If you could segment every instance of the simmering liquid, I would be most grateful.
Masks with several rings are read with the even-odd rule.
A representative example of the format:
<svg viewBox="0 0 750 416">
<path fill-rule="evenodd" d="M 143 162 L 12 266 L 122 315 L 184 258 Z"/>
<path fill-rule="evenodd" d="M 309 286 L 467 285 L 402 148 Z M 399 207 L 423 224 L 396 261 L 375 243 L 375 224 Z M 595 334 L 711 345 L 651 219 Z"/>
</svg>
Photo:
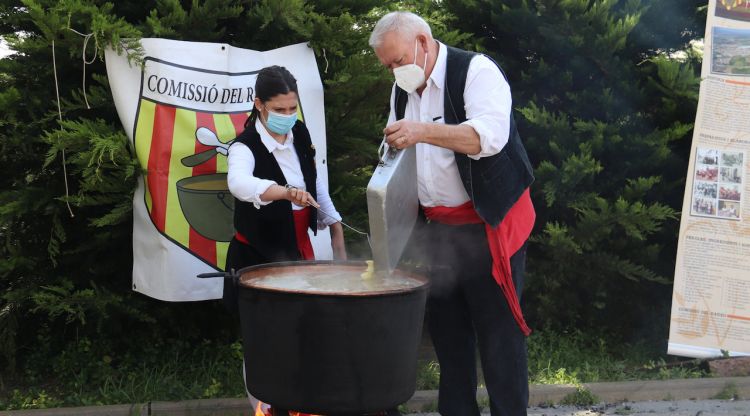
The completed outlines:
<svg viewBox="0 0 750 416">
<path fill-rule="evenodd" d="M 228 191 L 228 186 L 226 180 L 215 180 L 209 180 L 185 184 L 182 186 L 186 189 L 195 190 L 218 191 Z"/>
<path fill-rule="evenodd" d="M 299 273 L 271 274 L 247 281 L 246 284 L 253 287 L 300 292 L 325 293 L 363 294 L 375 292 L 399 291 L 424 285 L 421 281 L 407 276 L 376 272 L 371 278 L 362 279 L 362 270 L 350 269 L 352 270 L 335 270 L 331 271 L 313 270 L 309 273 Z"/>
</svg>

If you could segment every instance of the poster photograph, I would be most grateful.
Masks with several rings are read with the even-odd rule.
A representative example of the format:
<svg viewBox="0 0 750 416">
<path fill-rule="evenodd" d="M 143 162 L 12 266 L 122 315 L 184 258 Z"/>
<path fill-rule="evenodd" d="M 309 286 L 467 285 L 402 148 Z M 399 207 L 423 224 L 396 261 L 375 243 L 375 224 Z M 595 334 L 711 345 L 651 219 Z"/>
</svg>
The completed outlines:
<svg viewBox="0 0 750 416">
<path fill-rule="evenodd" d="M 695 216 L 704 216 L 736 220 L 740 219 L 740 212 L 739 207 L 743 192 L 741 186 L 743 181 L 740 167 L 745 155 L 741 152 L 727 152 L 709 148 L 698 148 L 696 152 L 695 177 L 692 195 L 691 214 Z"/>
<path fill-rule="evenodd" d="M 713 32 L 712 63 L 712 73 L 716 74 L 750 76 L 750 30 L 719 27 L 714 27 Z"/>
<path fill-rule="evenodd" d="M 750 21 L 750 0 L 721 0 L 716 2 L 715 11 L 716 16 L 735 20 Z"/>
</svg>

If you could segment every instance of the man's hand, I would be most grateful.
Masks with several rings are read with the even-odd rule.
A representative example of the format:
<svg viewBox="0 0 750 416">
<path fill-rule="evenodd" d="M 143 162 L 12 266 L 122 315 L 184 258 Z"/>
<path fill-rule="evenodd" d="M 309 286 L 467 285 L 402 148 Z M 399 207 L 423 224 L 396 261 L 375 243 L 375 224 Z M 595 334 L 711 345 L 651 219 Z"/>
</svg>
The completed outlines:
<svg viewBox="0 0 750 416">
<path fill-rule="evenodd" d="M 335 223 L 330 225 L 331 244 L 333 251 L 333 256 L 335 260 L 346 260 L 347 256 L 345 246 L 343 228 L 340 222 Z"/>
<path fill-rule="evenodd" d="M 389 146 L 397 149 L 401 149 L 412 146 L 420 142 L 424 141 L 425 135 L 425 123 L 402 119 L 393 123 L 384 129 L 384 133 L 386 141 Z"/>
</svg>

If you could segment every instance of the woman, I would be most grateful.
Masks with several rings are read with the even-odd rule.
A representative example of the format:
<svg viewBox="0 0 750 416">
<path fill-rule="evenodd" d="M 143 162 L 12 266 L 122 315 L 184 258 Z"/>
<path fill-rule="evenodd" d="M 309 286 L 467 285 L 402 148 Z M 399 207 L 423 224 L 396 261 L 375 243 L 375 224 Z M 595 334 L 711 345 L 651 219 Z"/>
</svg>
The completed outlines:
<svg viewBox="0 0 750 416">
<path fill-rule="evenodd" d="M 298 105 L 298 92 L 296 80 L 285 67 L 271 66 L 260 70 L 256 81 L 254 107 L 245 124 L 245 129 L 233 142 L 228 151 L 228 188 L 235 198 L 234 221 L 236 233 L 229 246 L 225 270 L 236 270 L 253 265 L 272 262 L 296 260 L 314 260 L 314 255 L 307 228 L 316 233 L 318 228 L 329 227 L 334 258 L 344 260 L 346 256 L 341 218 L 334 206 L 323 182 L 316 174 L 315 151 L 308 129 L 297 117 Z M 233 310 L 237 307 L 236 293 L 230 285 L 225 285 L 224 300 Z M 258 416 L 268 412 L 268 406 L 253 403 Z"/>
<path fill-rule="evenodd" d="M 316 234 L 318 227 L 329 226 L 334 259 L 346 259 L 341 217 L 334 207 L 326 187 L 316 173 L 315 150 L 306 126 L 297 119 L 298 97 L 296 80 L 285 67 L 272 66 L 260 70 L 256 81 L 254 107 L 245 124 L 245 129 L 234 141 L 229 150 L 228 159 L 228 188 L 235 198 L 234 226 L 237 232 L 229 246 L 226 268 L 238 270 L 247 266 L 270 262 L 294 260 L 313 260 L 314 256 L 307 230 L 308 226 Z"/>
</svg>

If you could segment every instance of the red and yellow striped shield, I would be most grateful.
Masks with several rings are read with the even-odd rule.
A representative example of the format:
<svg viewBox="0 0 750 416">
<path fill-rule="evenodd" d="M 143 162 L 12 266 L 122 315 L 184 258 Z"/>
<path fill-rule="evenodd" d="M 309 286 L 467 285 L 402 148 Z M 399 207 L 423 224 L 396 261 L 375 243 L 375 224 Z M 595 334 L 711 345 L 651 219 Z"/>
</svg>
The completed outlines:
<svg viewBox="0 0 750 416">
<path fill-rule="evenodd" d="M 144 201 L 154 225 L 159 232 L 203 261 L 218 269 L 223 269 L 229 241 L 233 233 L 232 224 L 233 200 L 226 183 L 227 162 L 225 157 L 227 144 L 241 132 L 248 113 L 208 113 L 178 107 L 141 98 L 135 129 L 135 141 L 136 153 L 141 166 L 146 168 L 145 195 Z M 201 129 L 211 131 L 221 145 L 213 146 L 201 143 L 196 137 L 196 133 Z"/>
</svg>

